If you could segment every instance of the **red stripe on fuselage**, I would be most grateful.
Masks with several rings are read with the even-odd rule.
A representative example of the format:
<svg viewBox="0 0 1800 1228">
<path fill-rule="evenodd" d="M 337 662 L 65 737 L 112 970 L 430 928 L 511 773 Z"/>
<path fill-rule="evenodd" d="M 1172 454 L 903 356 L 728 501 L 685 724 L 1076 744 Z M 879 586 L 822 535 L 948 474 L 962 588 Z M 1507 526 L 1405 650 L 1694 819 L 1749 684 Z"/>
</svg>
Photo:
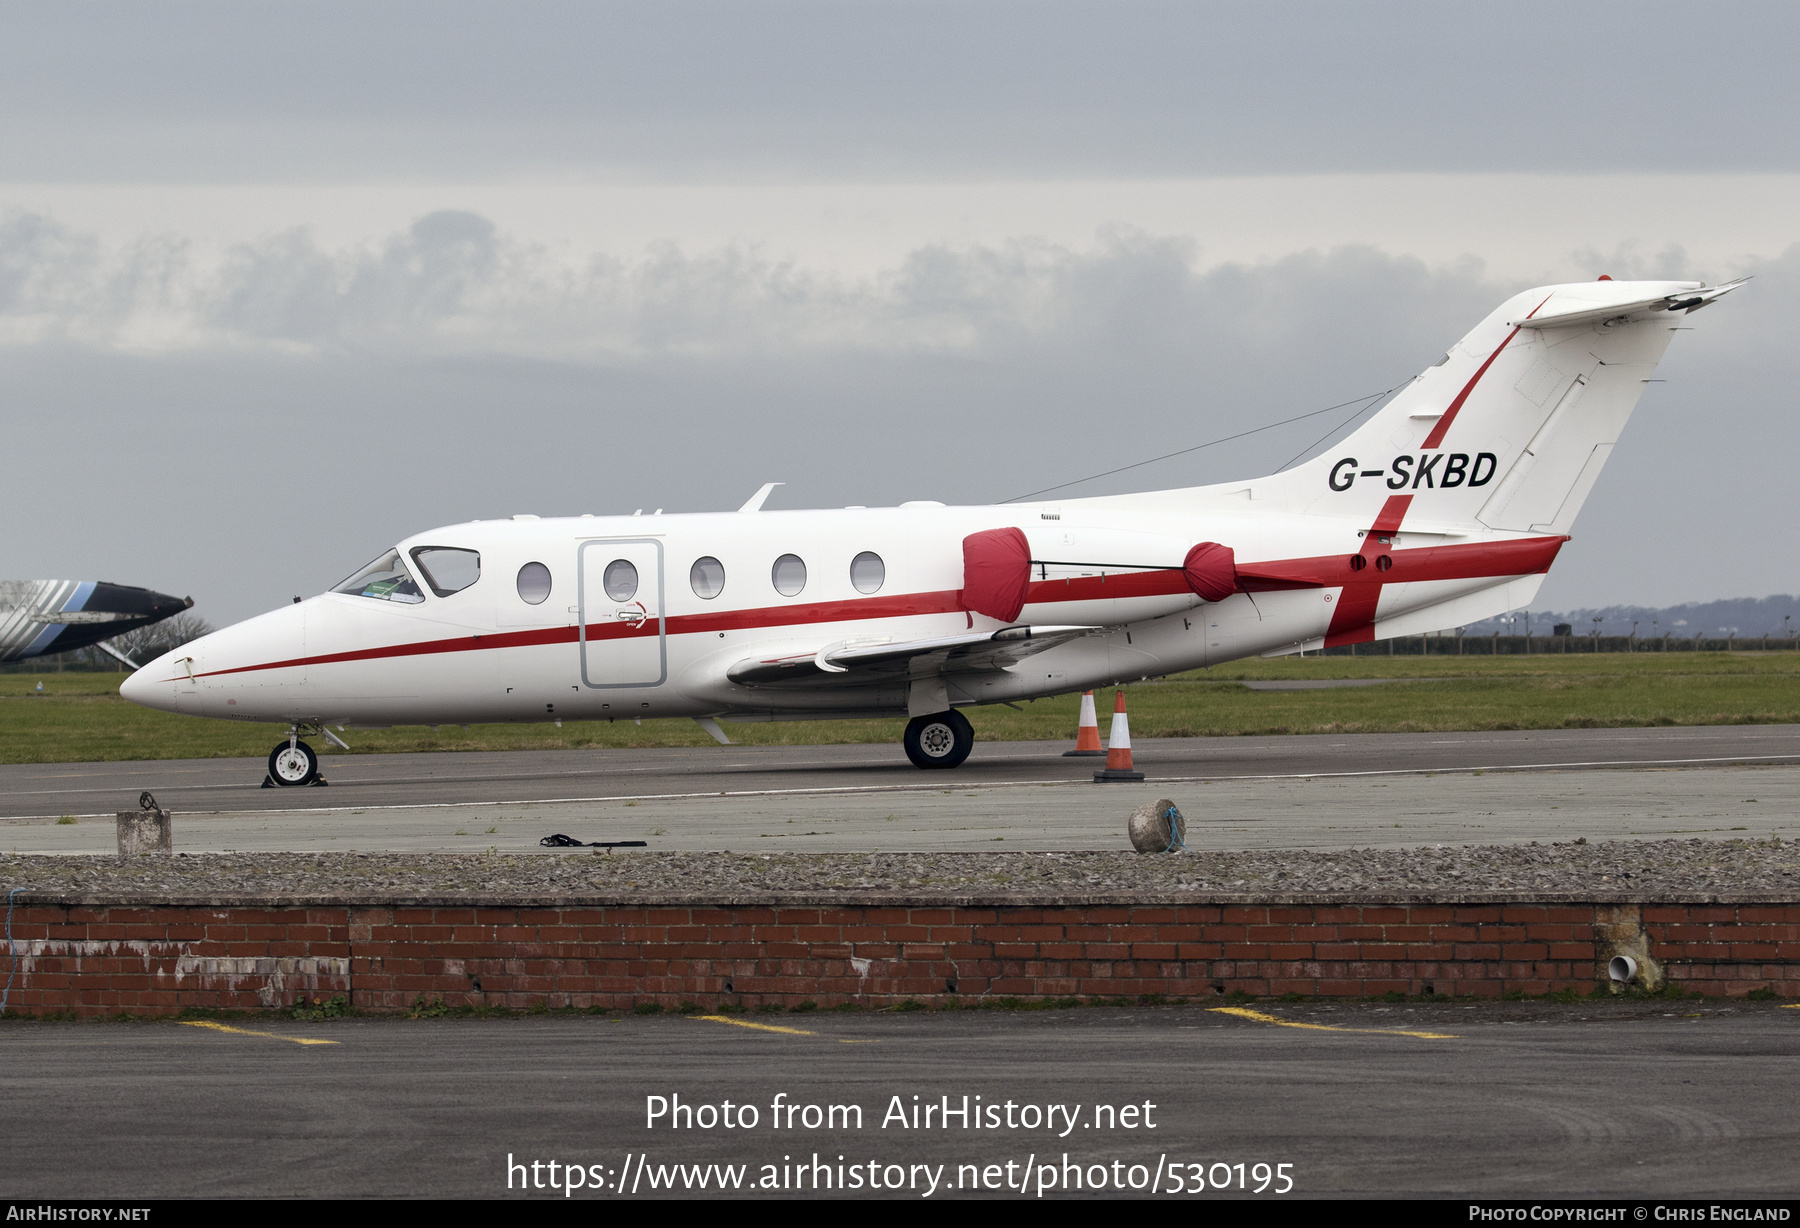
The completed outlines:
<svg viewBox="0 0 1800 1228">
<path fill-rule="evenodd" d="M 877 619 L 962 611 L 959 592 L 954 590 L 846 601 L 673 616 L 667 619 L 667 634 L 692 634 L 840 621 Z M 291 659 L 202 673 L 195 677 L 212 677 L 274 669 L 431 654 L 577 642 L 581 638 L 575 625 L 515 632 L 488 633 Z M 585 638 L 590 642 L 654 637 L 657 633 L 656 620 L 650 618 L 638 625 L 622 621 L 588 624 Z"/>
<path fill-rule="evenodd" d="M 1169 568 L 1159 570 L 1120 573 L 1031 582 L 1026 604 L 1043 604 L 1060 602 L 1112 600 L 1186 593 L 1191 592 L 1182 568 Z"/>
<path fill-rule="evenodd" d="M 1383 574 L 1383 583 L 1491 578 L 1497 579 L 1546 571 L 1567 537 L 1548 536 L 1503 542 L 1414 548 L 1389 552 L 1394 566 Z M 1357 575 L 1365 575 L 1372 562 L 1361 573 L 1352 569 L 1346 554 L 1286 560 L 1255 565 L 1257 577 L 1243 585 L 1249 593 L 1286 588 L 1327 588 L 1347 586 Z"/>
<path fill-rule="evenodd" d="M 1527 575 L 1547 572 L 1567 537 L 1555 536 L 1491 543 L 1429 547 L 1391 552 L 1392 567 L 1373 582 L 1362 579 L 1374 568 L 1366 565 L 1360 572 L 1351 569 L 1348 556 L 1316 562 L 1334 567 L 1343 588 L 1324 642 L 1327 647 L 1372 641 L 1381 590 L 1386 584 Z"/>
<path fill-rule="evenodd" d="M 1365 561 L 1361 570 L 1353 569 L 1348 557 L 1341 562 L 1345 578 L 1327 631 L 1326 644 L 1364 641 L 1373 637 L 1373 623 L 1382 587 L 1387 581 L 1387 573 L 1379 569 L 1376 561 L 1385 554 L 1391 559 L 1391 552 L 1383 551 L 1377 535 L 1389 535 L 1398 530 L 1414 496 L 1388 496 L 1370 529 L 1365 534 L 1357 557 Z"/>
<path fill-rule="evenodd" d="M 669 617 L 667 634 L 677 635 L 961 612 L 960 592 L 952 590 L 883 598 Z M 1394 570 L 1383 574 L 1385 581 L 1470 578 L 1526 574 L 1547 569 L 1565 538 L 1556 537 L 1478 545 L 1434 547 L 1393 552 Z M 195 677 L 215 677 L 276 669 L 437 654 L 578 642 L 577 626 L 567 626 L 454 637 L 282 660 L 201 673 Z M 1176 594 L 1187 590 L 1180 569 L 1032 582 L 1029 603 L 1042 604 Z M 1249 563 L 1240 572 L 1245 591 L 1348 586 L 1352 575 L 1345 555 Z M 625 623 L 590 623 L 586 638 L 591 642 L 656 636 L 653 619 L 638 627 Z M 1412 496 L 1392 496 L 1364 545 L 1368 551 L 1377 533 L 1392 533 Z"/>
</svg>

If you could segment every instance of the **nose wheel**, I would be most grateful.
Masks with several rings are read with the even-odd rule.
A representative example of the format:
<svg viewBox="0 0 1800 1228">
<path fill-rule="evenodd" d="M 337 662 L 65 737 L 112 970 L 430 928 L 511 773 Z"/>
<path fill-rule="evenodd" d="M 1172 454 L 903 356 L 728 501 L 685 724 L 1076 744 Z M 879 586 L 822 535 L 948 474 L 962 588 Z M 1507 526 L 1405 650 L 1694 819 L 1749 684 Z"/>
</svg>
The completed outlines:
<svg viewBox="0 0 1800 1228">
<path fill-rule="evenodd" d="M 974 730 L 962 713 L 951 711 L 913 718 L 908 724 L 902 743 L 911 762 L 920 768 L 952 768 L 959 765 L 967 758 L 973 747 Z"/>
<path fill-rule="evenodd" d="M 278 744 L 271 752 L 268 761 L 268 774 L 263 787 L 294 787 L 326 783 L 319 773 L 319 761 L 316 753 L 309 745 L 295 738 Z"/>
</svg>

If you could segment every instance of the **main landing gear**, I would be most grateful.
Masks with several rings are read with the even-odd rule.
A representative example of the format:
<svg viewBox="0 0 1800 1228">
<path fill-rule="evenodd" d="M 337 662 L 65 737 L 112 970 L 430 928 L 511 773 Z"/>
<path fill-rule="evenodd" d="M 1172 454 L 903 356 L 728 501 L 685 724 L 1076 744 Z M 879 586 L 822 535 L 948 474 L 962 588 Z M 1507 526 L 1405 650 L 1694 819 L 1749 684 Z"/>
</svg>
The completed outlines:
<svg viewBox="0 0 1800 1228">
<path fill-rule="evenodd" d="M 908 757 L 914 765 L 923 768 L 952 768 L 961 764 L 972 751 L 974 740 L 974 729 L 961 713 L 953 710 L 915 718 L 908 724 L 902 741 Z"/>
<path fill-rule="evenodd" d="M 321 775 L 318 754 L 305 742 L 300 740 L 301 727 L 297 725 L 291 728 L 289 738 L 272 749 L 268 761 L 268 772 L 261 787 L 266 788 L 277 787 L 326 786 L 329 782 Z M 315 730 L 332 742 L 348 750 L 344 743 L 321 724 Z"/>
</svg>

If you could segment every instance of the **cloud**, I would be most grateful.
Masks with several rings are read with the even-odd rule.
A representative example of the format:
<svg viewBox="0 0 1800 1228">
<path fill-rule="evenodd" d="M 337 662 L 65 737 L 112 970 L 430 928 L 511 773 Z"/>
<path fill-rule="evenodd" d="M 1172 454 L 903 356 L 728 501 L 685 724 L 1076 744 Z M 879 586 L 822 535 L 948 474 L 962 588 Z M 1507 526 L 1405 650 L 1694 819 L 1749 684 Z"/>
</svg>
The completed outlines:
<svg viewBox="0 0 1800 1228">
<path fill-rule="evenodd" d="M 327 584 L 386 544 L 432 525 L 507 514 L 732 508 L 764 481 L 785 480 L 777 506 L 884 504 L 917 497 L 982 503 L 1073 480 L 1380 390 L 1422 369 L 1518 285 L 1498 283 L 1477 260 L 1438 264 L 1361 245 L 1302 252 L 1255 263 L 1209 264 L 1194 241 L 1119 228 L 1080 247 L 1037 240 L 919 247 L 880 272 L 854 277 L 771 258 L 752 245 L 568 255 L 516 240 L 475 213 L 435 212 L 375 242 L 329 249 L 301 230 L 207 254 L 181 236 L 149 236 L 112 246 L 38 215 L 0 219 L 0 405 L 19 464 L 0 488 L 0 517 L 32 529 L 9 540 L 18 574 L 100 574 L 197 596 L 214 622 L 226 622 Z M 1759 280 L 1692 320 L 1652 385 L 1540 599 L 1545 608 L 1626 601 L 1655 604 L 1796 589 L 1800 576 L 1757 526 L 1785 523 L 1790 458 L 1800 447 L 1788 338 L 1800 312 L 1800 245 L 1773 259 L 1747 263 Z M 1070 496 L 1228 480 L 1267 472 L 1317 446 L 1333 415 L 1070 488 Z M 133 499 L 69 500 L 66 488 L 72 440 L 82 468 L 122 491 L 150 482 L 161 533 Z M 1663 271 L 1675 253 L 1595 254 L 1596 272 Z"/>
<path fill-rule="evenodd" d="M 1474 260 L 1440 269 L 1361 246 L 1298 254 L 1257 266 L 1204 266 L 1195 242 L 1121 227 L 1103 231 L 1085 250 L 1026 237 L 995 245 L 919 247 L 887 271 L 856 277 L 771 258 L 753 244 L 698 251 L 663 242 L 637 254 L 595 253 L 573 259 L 510 238 L 480 214 L 440 210 L 377 243 L 328 251 L 303 228 L 232 246 L 218 260 L 202 261 L 180 236 L 146 236 L 112 249 L 43 215 L 17 212 L 0 221 L 0 345 L 74 344 L 140 354 L 266 349 L 278 353 L 505 357 L 606 365 L 663 358 L 822 353 L 989 353 L 1047 344 L 1105 347 L 1119 355 L 1159 352 L 1212 335 L 1261 348 L 1279 344 L 1306 321 L 1347 312 L 1375 298 L 1405 300 L 1422 310 L 1492 292 Z"/>
</svg>

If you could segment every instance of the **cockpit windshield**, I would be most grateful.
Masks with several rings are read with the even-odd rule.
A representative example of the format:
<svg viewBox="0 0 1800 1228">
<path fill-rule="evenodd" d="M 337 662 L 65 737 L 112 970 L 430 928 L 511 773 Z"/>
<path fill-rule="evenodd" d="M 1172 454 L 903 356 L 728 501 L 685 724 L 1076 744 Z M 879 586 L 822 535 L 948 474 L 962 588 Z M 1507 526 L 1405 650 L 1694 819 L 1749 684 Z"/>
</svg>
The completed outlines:
<svg viewBox="0 0 1800 1228">
<path fill-rule="evenodd" d="M 349 579 L 333 588 L 334 592 L 411 604 L 422 603 L 424 599 L 420 589 L 407 569 L 398 550 L 390 550 L 370 564 L 354 573 Z"/>
<path fill-rule="evenodd" d="M 411 552 L 412 559 L 427 583 L 439 597 L 447 597 L 474 584 L 480 577 L 480 556 L 477 551 L 456 547 L 423 546 L 414 548 Z"/>
</svg>

